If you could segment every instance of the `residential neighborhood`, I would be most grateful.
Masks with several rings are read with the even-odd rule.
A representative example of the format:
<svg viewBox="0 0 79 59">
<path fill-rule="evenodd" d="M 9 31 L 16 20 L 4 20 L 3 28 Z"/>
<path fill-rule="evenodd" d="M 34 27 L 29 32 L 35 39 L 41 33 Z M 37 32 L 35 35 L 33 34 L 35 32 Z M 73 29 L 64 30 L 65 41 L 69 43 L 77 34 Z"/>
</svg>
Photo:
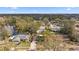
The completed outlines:
<svg viewBox="0 0 79 59">
<path fill-rule="evenodd" d="M 4 15 L 0 15 L 0 51 L 78 51 L 79 49 L 79 15 L 74 14 L 68 14 L 68 16 L 65 14 L 15 14 L 17 15 L 13 14 L 14 15 L 10 14 L 6 14 L 8 15 L 2 14 Z M 73 18 L 72 16 L 73 15 Z"/>
</svg>

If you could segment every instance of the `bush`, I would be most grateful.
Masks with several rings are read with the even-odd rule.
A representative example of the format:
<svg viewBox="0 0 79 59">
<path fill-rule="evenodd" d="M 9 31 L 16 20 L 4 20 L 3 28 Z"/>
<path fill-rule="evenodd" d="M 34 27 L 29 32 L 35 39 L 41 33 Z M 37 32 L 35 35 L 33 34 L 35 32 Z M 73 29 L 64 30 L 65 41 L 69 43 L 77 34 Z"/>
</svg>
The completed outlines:
<svg viewBox="0 0 79 59">
<path fill-rule="evenodd" d="M 60 32 L 64 34 L 69 34 L 67 35 L 71 34 L 71 33 L 73 29 L 74 21 L 70 20 L 65 20 L 61 23 L 63 23 L 64 27 L 62 28 Z"/>
<path fill-rule="evenodd" d="M 63 22 L 64 26 L 65 27 L 61 29 L 60 33 L 62 33 L 68 35 L 68 36 L 72 42 L 73 41 L 79 42 L 79 33 L 78 35 L 76 29 L 75 31 L 75 26 L 74 26 L 76 22 L 77 21 L 69 20 L 64 20 Z"/>
<path fill-rule="evenodd" d="M 59 39 L 58 41 L 57 37 L 51 36 L 47 36 L 49 37 L 45 37 L 44 41 L 43 41 L 39 43 L 38 41 L 37 46 L 37 50 L 39 50 L 44 51 L 42 50 L 46 51 L 45 50 L 51 51 L 49 50 L 54 51 L 62 51 L 67 49 L 67 47 L 66 47 L 64 42 Z"/>
<path fill-rule="evenodd" d="M 44 36 L 37 36 L 36 41 L 39 42 L 43 42 L 44 40 Z"/>
</svg>

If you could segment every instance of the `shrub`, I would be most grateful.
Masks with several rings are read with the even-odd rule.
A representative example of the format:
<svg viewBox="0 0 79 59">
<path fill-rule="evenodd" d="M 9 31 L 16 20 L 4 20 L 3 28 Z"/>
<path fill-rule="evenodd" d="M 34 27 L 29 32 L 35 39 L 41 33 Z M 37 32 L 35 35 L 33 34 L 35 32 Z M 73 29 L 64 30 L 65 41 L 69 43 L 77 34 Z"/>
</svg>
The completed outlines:
<svg viewBox="0 0 79 59">
<path fill-rule="evenodd" d="M 44 36 L 37 36 L 36 41 L 39 42 L 43 42 L 44 40 Z"/>
<path fill-rule="evenodd" d="M 64 34 L 68 35 L 68 37 L 69 37 L 71 41 L 75 41 L 79 42 L 79 35 L 75 29 L 75 26 L 74 26 L 76 22 L 77 21 L 69 20 L 65 20 L 63 21 L 64 27 L 65 28 L 62 28 L 60 32 Z"/>
</svg>

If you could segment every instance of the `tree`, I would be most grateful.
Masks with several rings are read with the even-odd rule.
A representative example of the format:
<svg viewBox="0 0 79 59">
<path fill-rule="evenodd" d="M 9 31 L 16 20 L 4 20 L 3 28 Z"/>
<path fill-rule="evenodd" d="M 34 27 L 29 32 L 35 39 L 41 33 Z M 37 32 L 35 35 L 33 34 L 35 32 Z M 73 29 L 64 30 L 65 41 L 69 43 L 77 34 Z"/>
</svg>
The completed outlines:
<svg viewBox="0 0 79 59">
<path fill-rule="evenodd" d="M 16 26 L 17 32 L 20 32 L 21 33 L 26 31 L 26 28 L 28 24 L 25 20 L 21 19 L 17 20 L 16 21 Z"/>
<path fill-rule="evenodd" d="M 67 36 L 71 39 L 69 40 L 75 41 L 79 41 L 79 34 L 77 34 L 77 31 L 76 31 L 74 26 L 76 22 L 77 21 L 71 20 L 65 20 L 64 22 L 63 20 L 64 28 L 61 29 L 61 33 L 63 33 L 67 35 L 69 35 Z"/>
<path fill-rule="evenodd" d="M 16 18 L 12 17 L 13 16 L 9 16 L 5 18 L 5 23 L 11 25 L 15 25 L 16 21 Z"/>
<path fill-rule="evenodd" d="M 42 21 L 47 25 L 49 22 L 49 17 L 46 17 L 46 16 L 42 18 Z"/>
</svg>

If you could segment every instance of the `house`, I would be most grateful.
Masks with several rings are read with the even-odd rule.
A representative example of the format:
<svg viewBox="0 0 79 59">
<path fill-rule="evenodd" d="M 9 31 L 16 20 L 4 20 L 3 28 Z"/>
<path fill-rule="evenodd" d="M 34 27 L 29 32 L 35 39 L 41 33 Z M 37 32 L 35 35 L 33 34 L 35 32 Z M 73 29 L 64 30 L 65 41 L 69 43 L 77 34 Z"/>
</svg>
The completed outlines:
<svg viewBox="0 0 79 59">
<path fill-rule="evenodd" d="M 49 30 L 50 28 L 51 30 L 57 32 L 55 31 L 60 31 L 62 27 L 57 24 L 50 24 L 49 26 Z"/>
<path fill-rule="evenodd" d="M 9 37 L 9 41 L 11 41 L 15 43 L 15 44 L 19 44 L 21 40 L 20 39 L 18 36 L 14 35 L 14 36 Z"/>
<path fill-rule="evenodd" d="M 41 32 L 45 31 L 45 25 L 44 24 L 40 26 L 39 30 L 37 30 L 37 33 L 43 33 Z"/>
<path fill-rule="evenodd" d="M 28 35 L 21 34 L 16 35 L 22 40 L 27 40 L 25 39 L 29 40 L 30 36 L 31 35 L 26 34 Z"/>
<path fill-rule="evenodd" d="M 17 44 L 18 44 L 22 41 L 31 39 L 30 38 L 30 35 L 26 34 L 28 35 L 20 34 L 16 34 L 18 35 L 14 35 L 10 37 L 9 36 L 9 40 L 16 43 Z"/>
</svg>

